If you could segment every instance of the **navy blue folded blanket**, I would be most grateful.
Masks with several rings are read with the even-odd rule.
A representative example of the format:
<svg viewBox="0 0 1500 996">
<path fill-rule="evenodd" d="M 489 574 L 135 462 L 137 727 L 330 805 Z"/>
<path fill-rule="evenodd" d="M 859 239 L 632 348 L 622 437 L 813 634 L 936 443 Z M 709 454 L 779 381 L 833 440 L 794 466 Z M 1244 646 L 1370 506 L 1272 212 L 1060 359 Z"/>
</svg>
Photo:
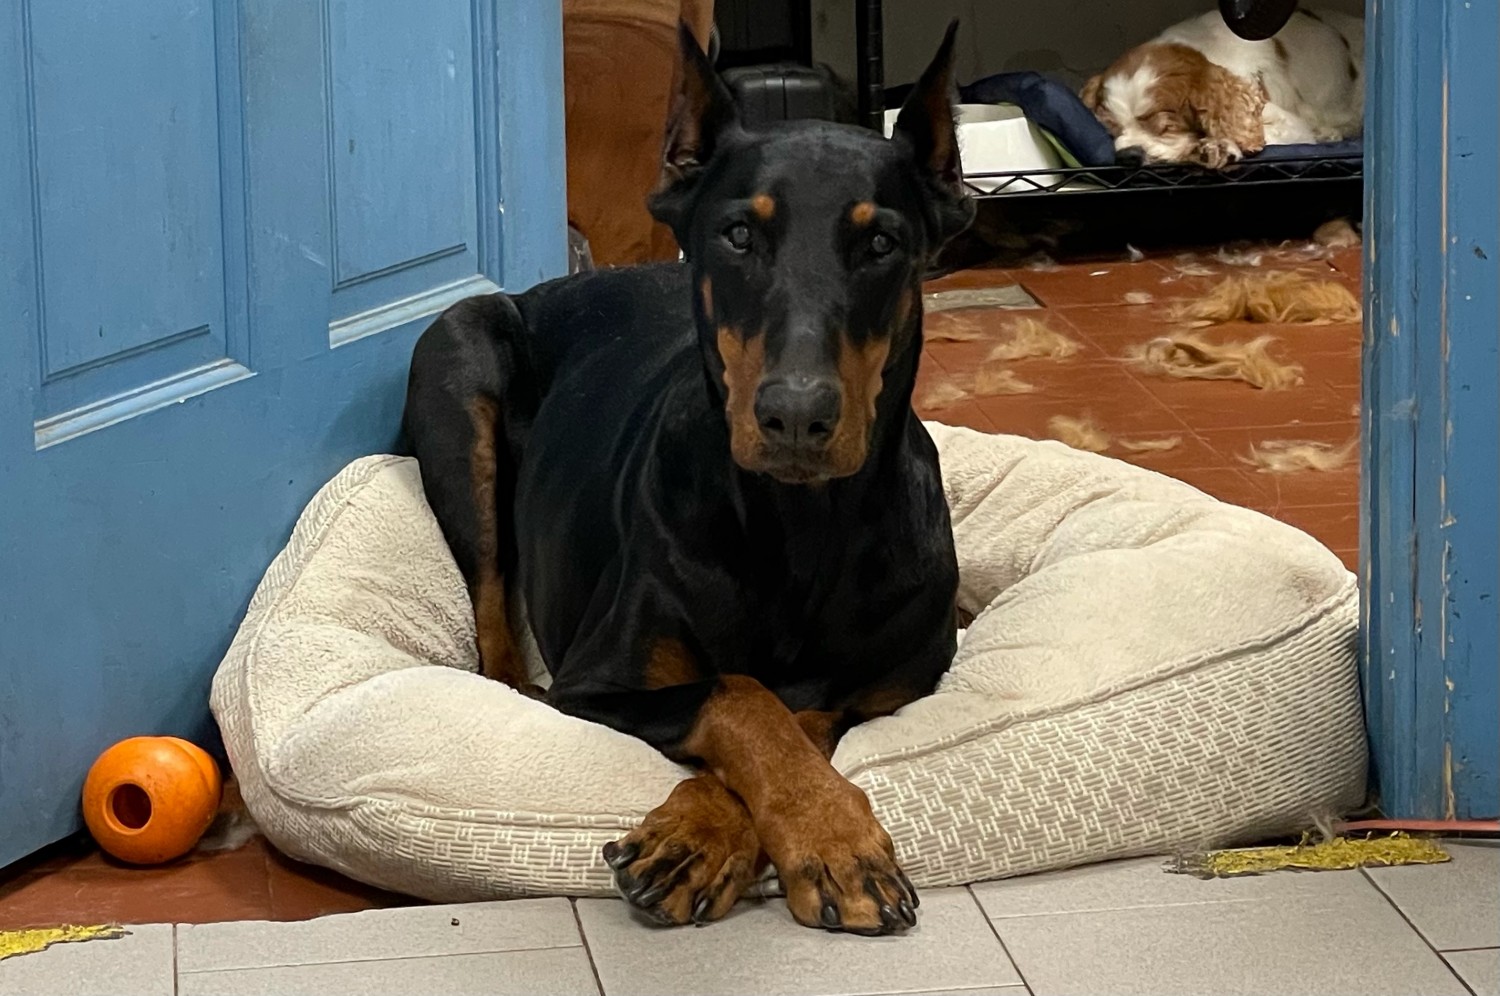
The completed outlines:
<svg viewBox="0 0 1500 996">
<path fill-rule="evenodd" d="M 1112 136 L 1071 88 L 1038 72 L 1027 71 L 993 75 L 959 89 L 962 102 L 984 104 L 1009 103 L 1019 106 L 1031 122 L 1051 133 L 1084 166 L 1102 166 L 1115 164 L 1115 153 Z"/>
<path fill-rule="evenodd" d="M 1112 136 L 1068 85 L 1032 70 L 993 75 L 960 88 L 960 99 L 965 103 L 987 104 L 1006 103 L 1018 105 L 1030 121 L 1053 135 L 1084 166 L 1108 166 L 1116 163 Z M 1314 157 L 1340 157 L 1359 154 L 1363 148 L 1360 140 L 1324 144 L 1269 146 L 1260 153 L 1247 157 L 1248 162 Z M 892 88 L 887 97 L 893 107 L 904 98 L 910 87 Z"/>
</svg>

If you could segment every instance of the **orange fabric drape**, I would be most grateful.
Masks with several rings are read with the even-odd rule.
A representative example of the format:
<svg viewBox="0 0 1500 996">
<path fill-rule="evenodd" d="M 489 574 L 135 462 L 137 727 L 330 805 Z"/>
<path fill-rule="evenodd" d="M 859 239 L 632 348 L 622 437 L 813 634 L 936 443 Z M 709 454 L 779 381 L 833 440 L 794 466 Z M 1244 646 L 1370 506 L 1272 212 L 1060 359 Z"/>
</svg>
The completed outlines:
<svg viewBox="0 0 1500 996">
<path fill-rule="evenodd" d="M 705 49 L 712 22 L 713 0 L 563 0 L 568 221 L 586 237 L 596 265 L 620 265 L 676 258 L 678 249 L 671 232 L 651 219 L 644 202 L 657 181 L 674 71 L 679 57 L 676 36 L 679 18 L 687 22 Z"/>
</svg>

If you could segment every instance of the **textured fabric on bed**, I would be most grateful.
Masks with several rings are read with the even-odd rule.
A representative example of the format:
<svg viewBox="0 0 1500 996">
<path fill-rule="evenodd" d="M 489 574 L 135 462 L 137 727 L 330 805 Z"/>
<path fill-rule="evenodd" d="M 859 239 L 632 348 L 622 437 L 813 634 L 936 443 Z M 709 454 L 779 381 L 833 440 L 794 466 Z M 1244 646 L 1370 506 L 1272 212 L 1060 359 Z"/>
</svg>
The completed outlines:
<svg viewBox="0 0 1500 996">
<path fill-rule="evenodd" d="M 868 793 L 918 886 L 960 883 L 1133 855 L 1223 844 L 1305 827 L 1312 817 L 1353 807 L 1363 798 L 1366 752 L 1355 659 L 1358 595 L 1354 580 L 1331 553 L 1297 529 L 1211 499 L 1181 482 L 1064 446 L 935 425 L 960 560 L 962 605 L 976 615 L 938 692 L 886 718 L 857 727 L 841 742 L 833 763 Z M 213 682 L 212 704 L 245 800 L 267 836 L 285 852 L 384 887 L 436 900 L 457 901 L 509 895 L 609 895 L 611 878 L 598 852 L 664 799 L 684 772 L 638 740 L 571 717 L 478 676 L 471 612 L 463 584 L 424 498 L 415 461 L 381 455 L 355 461 L 319 492 L 269 569 Z"/>
</svg>

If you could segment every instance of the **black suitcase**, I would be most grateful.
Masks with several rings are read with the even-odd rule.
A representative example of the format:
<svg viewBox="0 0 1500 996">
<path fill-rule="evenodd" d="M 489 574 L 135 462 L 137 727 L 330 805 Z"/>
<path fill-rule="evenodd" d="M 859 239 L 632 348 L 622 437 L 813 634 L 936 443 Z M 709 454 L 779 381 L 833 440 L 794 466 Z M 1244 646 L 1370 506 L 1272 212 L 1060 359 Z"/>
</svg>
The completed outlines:
<svg viewBox="0 0 1500 996">
<path fill-rule="evenodd" d="M 809 67 L 789 62 L 731 68 L 724 71 L 723 78 L 736 99 L 744 124 L 751 125 L 794 119 L 813 119 L 853 123 L 852 95 L 825 67 Z"/>
</svg>

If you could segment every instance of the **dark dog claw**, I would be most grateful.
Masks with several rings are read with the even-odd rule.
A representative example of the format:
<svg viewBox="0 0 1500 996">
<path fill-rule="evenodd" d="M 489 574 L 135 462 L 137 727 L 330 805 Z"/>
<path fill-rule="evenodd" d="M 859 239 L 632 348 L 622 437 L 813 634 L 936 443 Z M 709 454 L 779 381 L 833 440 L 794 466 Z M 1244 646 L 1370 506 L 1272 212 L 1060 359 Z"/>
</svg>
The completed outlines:
<svg viewBox="0 0 1500 996">
<path fill-rule="evenodd" d="M 896 929 L 901 922 L 901 918 L 895 909 L 887 904 L 882 904 L 879 910 L 883 927 L 887 929 Z"/>
<path fill-rule="evenodd" d="M 831 929 L 839 927 L 841 922 L 837 907 L 833 903 L 828 903 L 823 906 L 821 913 L 821 921 L 824 926 Z"/>
<path fill-rule="evenodd" d="M 695 925 L 702 926 L 707 924 L 706 916 L 711 905 L 709 897 L 703 896 L 696 901 L 692 909 L 691 918 Z"/>
<path fill-rule="evenodd" d="M 654 906 L 662 900 L 666 895 L 668 890 L 662 886 L 657 886 L 639 894 L 631 899 L 634 903 L 642 907 L 650 907 Z"/>
<path fill-rule="evenodd" d="M 615 842 L 605 844 L 602 851 L 606 863 L 614 870 L 618 870 L 634 861 L 639 852 L 639 846 L 633 843 L 622 846 Z"/>
<path fill-rule="evenodd" d="M 898 869 L 897 872 L 901 882 L 909 897 L 911 906 L 915 909 L 920 906 L 920 899 L 915 889 L 907 875 Z"/>
<path fill-rule="evenodd" d="M 899 912 L 907 926 L 914 926 L 916 922 L 916 914 L 913 905 L 905 900 L 902 900 L 898 905 Z"/>
</svg>

